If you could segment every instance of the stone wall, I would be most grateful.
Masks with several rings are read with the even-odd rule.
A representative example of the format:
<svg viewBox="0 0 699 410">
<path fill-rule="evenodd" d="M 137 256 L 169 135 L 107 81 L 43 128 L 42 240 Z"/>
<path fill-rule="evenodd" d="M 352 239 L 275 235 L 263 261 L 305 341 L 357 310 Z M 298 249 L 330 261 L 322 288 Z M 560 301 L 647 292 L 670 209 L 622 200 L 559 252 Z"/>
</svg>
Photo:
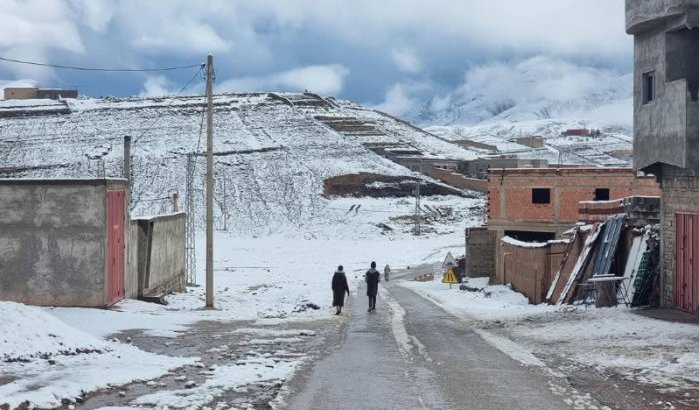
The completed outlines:
<svg viewBox="0 0 699 410">
<path fill-rule="evenodd" d="M 484 226 L 477 228 L 466 228 L 466 276 L 471 277 L 487 277 L 494 278 L 495 268 L 494 270 L 495 232 L 487 230 Z"/>
<path fill-rule="evenodd" d="M 691 213 L 699 213 L 699 173 L 664 165 L 661 180 L 663 191 L 661 210 L 662 210 L 662 242 L 661 249 L 662 255 L 661 278 L 661 305 L 667 307 L 673 307 L 675 303 L 676 253 L 676 213 L 680 212 Z"/>
</svg>

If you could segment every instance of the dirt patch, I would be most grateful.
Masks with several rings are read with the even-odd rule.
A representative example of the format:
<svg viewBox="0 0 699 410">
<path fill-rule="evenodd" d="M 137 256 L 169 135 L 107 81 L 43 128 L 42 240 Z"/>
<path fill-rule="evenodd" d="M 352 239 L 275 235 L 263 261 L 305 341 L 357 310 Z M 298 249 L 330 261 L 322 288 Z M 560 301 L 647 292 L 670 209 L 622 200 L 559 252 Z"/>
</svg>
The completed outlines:
<svg viewBox="0 0 699 410">
<path fill-rule="evenodd" d="M 241 362 L 258 358 L 273 358 L 275 362 L 310 360 L 323 349 L 325 334 L 332 334 L 338 327 L 338 321 L 323 321 L 275 326 L 255 326 L 253 322 L 237 321 L 233 322 L 199 322 L 175 338 L 153 337 L 137 329 L 112 336 L 122 341 L 129 341 L 140 349 L 154 353 L 170 356 L 200 357 L 200 363 L 175 369 L 159 379 L 135 382 L 130 384 L 101 390 L 87 395 L 79 406 L 80 409 L 96 409 L 109 406 L 128 406 L 139 397 L 160 391 L 185 389 L 186 382 L 192 382 L 199 386 L 203 385 L 218 367 L 236 365 Z M 266 380 L 230 389 L 211 399 L 207 406 L 225 405 L 229 408 L 244 408 L 269 409 L 271 401 L 276 400 L 288 391 L 287 380 Z"/>
</svg>

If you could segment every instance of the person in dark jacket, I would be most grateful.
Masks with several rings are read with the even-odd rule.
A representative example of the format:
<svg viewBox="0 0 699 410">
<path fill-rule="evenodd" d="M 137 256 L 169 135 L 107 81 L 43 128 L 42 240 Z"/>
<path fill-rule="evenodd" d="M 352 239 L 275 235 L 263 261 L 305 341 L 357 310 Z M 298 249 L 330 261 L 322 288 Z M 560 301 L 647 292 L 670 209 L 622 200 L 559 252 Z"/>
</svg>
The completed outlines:
<svg viewBox="0 0 699 410">
<path fill-rule="evenodd" d="M 376 269 L 376 263 L 372 261 L 371 264 L 371 268 L 366 272 L 365 277 L 365 281 L 367 285 L 367 295 L 369 299 L 369 307 L 368 312 L 375 310 L 376 306 L 376 298 L 378 290 L 378 284 L 380 281 L 380 273 Z"/>
<path fill-rule="evenodd" d="M 336 315 L 338 315 L 341 313 L 344 302 L 345 292 L 349 296 L 350 292 L 347 280 L 341 264 L 335 273 L 334 273 L 332 281 L 333 301 L 333 306 L 337 308 Z"/>
</svg>

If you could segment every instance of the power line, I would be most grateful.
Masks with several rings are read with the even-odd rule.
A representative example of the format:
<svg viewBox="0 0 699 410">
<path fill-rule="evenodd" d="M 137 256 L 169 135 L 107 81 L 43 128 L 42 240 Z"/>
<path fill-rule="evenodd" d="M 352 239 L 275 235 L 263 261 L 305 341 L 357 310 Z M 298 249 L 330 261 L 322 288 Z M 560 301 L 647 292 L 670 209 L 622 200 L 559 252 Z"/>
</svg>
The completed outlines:
<svg viewBox="0 0 699 410">
<path fill-rule="evenodd" d="M 118 69 L 110 68 L 101 68 L 89 67 L 71 66 L 34 62 L 0 57 L 0 61 L 21 64 L 37 66 L 84 71 L 111 72 L 147 72 L 170 71 L 193 68 L 197 67 L 201 68 L 205 64 L 193 64 L 184 66 L 164 67 L 150 68 L 144 69 L 140 68 L 134 69 L 116 68 Z"/>
<path fill-rule="evenodd" d="M 201 72 L 202 68 L 201 66 L 197 66 L 200 68 L 194 74 L 181 88 L 173 98 L 177 98 L 189 85 Z M 144 130 L 134 139 L 134 143 L 138 141 L 141 137 L 152 129 L 155 125 L 163 116 L 158 115 L 150 125 Z"/>
</svg>

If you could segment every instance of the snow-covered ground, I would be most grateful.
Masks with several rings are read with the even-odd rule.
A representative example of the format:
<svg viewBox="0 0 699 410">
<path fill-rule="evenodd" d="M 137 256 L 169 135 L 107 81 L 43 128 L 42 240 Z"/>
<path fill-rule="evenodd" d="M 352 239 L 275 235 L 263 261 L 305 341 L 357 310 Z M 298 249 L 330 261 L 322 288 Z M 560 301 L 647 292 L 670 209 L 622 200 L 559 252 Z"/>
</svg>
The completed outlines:
<svg viewBox="0 0 699 410">
<path fill-rule="evenodd" d="M 11 302 L 0 302 L 0 382 L 0 405 L 7 403 L 12 410 L 27 400 L 35 407 L 59 407 L 63 398 L 74 399 L 87 392 L 112 385 L 120 385 L 136 380 L 147 380 L 158 377 L 172 369 L 196 362 L 196 358 L 171 357 L 149 353 L 125 343 L 105 340 L 79 330 L 63 322 L 42 309 Z"/>
<path fill-rule="evenodd" d="M 502 285 L 486 285 L 482 278 L 471 279 L 468 285 L 484 289 L 478 292 L 465 292 L 441 283 L 437 277 L 434 282 L 403 282 L 399 284 L 432 300 L 456 317 L 469 322 L 486 340 L 505 353 L 527 365 L 548 365 L 555 371 L 558 366 L 582 367 L 614 372 L 634 381 L 651 385 L 662 391 L 673 391 L 696 388 L 699 381 L 699 325 L 677 323 L 649 318 L 624 307 L 603 308 L 564 306 L 530 305 L 525 297 Z"/>
<path fill-rule="evenodd" d="M 328 200 L 326 217 L 311 222 L 304 231 L 253 237 L 217 232 L 215 239 L 215 310 L 204 310 L 205 286 L 190 287 L 186 293 L 169 295 L 167 307 L 128 299 L 108 310 L 77 308 L 38 308 L 9 303 L 0 303 L 0 314 L 13 320 L 0 323 L 0 359 L 0 379 L 7 377 L 15 381 L 0 386 L 0 396 L 13 407 L 25 400 L 45 407 L 58 406 L 63 398 L 73 400 L 85 392 L 138 380 L 156 379 L 181 366 L 197 364 L 198 357 L 176 358 L 144 352 L 129 344 L 110 340 L 120 332 L 137 329 L 148 335 L 176 340 L 198 322 L 250 321 L 247 328 L 236 330 L 246 335 L 241 345 L 247 345 L 254 352 L 259 346 L 299 342 L 303 337 L 286 327 L 291 323 L 301 324 L 321 320 L 343 320 L 333 315 L 330 281 L 337 266 L 343 264 L 353 290 L 372 260 L 396 268 L 441 260 L 450 251 L 455 254 L 463 254 L 463 228 L 479 224 L 483 200 L 452 197 L 423 198 L 423 203 L 434 209 L 450 210 L 444 218 L 435 218 L 427 235 L 416 237 L 409 232 L 412 226 L 404 217 L 414 211 L 414 203 L 400 199 L 353 198 Z M 259 382 L 288 379 L 307 358 L 303 356 L 283 358 L 253 355 L 230 366 L 221 366 L 207 372 L 206 381 L 191 389 L 166 387 L 154 382 L 154 391 L 133 400 L 130 404 L 177 408 L 198 408 L 220 392 Z M 198 237 L 198 284 L 205 284 L 203 235 Z M 377 234 L 379 222 L 390 225 L 393 230 Z M 346 212 L 354 204 L 362 204 L 359 212 Z M 49 364 L 48 359 L 56 360 L 56 364 Z"/>
</svg>

